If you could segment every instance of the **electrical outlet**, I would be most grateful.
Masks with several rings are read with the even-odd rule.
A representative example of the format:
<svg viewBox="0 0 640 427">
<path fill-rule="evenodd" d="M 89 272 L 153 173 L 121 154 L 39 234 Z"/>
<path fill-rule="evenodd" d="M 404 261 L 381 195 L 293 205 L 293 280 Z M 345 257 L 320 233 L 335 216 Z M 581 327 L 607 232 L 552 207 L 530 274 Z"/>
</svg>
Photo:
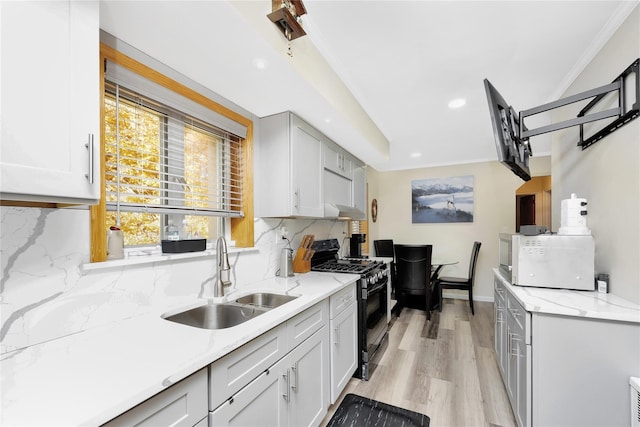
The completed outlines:
<svg viewBox="0 0 640 427">
<path fill-rule="evenodd" d="M 275 241 L 276 245 L 283 243 L 283 239 L 288 239 L 288 230 L 284 227 L 280 227 L 282 228 L 277 229 L 275 233 Z"/>
</svg>

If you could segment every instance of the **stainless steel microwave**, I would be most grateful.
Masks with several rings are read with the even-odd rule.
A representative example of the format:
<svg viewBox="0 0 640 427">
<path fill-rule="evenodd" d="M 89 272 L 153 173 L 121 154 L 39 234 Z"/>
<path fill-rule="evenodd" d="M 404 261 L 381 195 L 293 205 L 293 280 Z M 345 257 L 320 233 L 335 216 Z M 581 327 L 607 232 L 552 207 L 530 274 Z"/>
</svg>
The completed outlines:
<svg viewBox="0 0 640 427">
<path fill-rule="evenodd" d="M 500 235 L 500 267 L 503 272 L 510 269 L 511 283 L 521 286 L 584 290 L 595 291 L 594 257 L 595 253 L 593 236 L 576 236 L 549 234 L 530 236 L 516 234 L 511 236 L 511 245 L 508 245 L 506 235 Z M 511 264 L 507 265 L 508 252 L 510 252 Z"/>
</svg>

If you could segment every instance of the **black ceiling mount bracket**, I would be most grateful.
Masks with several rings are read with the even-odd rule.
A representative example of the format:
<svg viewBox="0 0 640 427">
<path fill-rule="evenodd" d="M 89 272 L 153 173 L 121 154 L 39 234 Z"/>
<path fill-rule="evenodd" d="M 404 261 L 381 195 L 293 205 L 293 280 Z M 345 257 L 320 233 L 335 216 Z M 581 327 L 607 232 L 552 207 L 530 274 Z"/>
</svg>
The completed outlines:
<svg viewBox="0 0 640 427">
<path fill-rule="evenodd" d="M 640 115 L 640 75 L 638 71 L 640 59 L 637 59 L 611 83 L 606 85 L 532 108 L 519 113 L 519 135 L 521 140 L 525 141 L 534 136 L 574 126 L 580 125 L 580 140 L 577 144 L 584 149 L 598 141 Z M 524 119 L 531 116 L 591 98 L 595 98 L 580 111 L 576 118 L 533 129 L 529 129 L 525 126 Z M 588 138 L 584 140 L 584 124 L 612 117 L 616 117 L 616 119 Z M 610 93 L 616 93 L 618 97 L 618 107 L 586 114 L 591 110 Z M 627 78 L 635 73 L 635 100 L 630 109 L 626 111 Z"/>
</svg>

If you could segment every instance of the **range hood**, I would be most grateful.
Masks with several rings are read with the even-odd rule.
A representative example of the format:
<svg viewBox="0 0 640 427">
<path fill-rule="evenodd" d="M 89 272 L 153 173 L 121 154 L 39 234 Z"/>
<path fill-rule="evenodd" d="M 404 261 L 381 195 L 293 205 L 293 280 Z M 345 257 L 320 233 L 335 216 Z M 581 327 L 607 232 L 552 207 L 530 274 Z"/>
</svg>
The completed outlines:
<svg viewBox="0 0 640 427">
<path fill-rule="evenodd" d="M 340 218 L 356 220 L 365 220 L 367 215 L 363 211 L 353 207 L 339 204 L 331 203 L 325 203 L 324 208 L 324 214 L 325 218 Z"/>
</svg>

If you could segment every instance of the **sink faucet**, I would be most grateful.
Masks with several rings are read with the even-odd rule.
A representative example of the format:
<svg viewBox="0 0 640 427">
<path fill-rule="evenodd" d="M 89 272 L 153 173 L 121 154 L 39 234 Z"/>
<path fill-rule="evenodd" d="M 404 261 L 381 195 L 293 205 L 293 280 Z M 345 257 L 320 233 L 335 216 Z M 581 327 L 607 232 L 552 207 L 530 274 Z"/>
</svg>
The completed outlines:
<svg viewBox="0 0 640 427">
<path fill-rule="evenodd" d="M 216 276 L 214 288 L 214 297 L 219 297 L 224 296 L 224 287 L 232 284 L 230 277 L 230 265 L 228 259 L 227 245 L 225 238 L 222 236 L 216 240 Z"/>
</svg>

